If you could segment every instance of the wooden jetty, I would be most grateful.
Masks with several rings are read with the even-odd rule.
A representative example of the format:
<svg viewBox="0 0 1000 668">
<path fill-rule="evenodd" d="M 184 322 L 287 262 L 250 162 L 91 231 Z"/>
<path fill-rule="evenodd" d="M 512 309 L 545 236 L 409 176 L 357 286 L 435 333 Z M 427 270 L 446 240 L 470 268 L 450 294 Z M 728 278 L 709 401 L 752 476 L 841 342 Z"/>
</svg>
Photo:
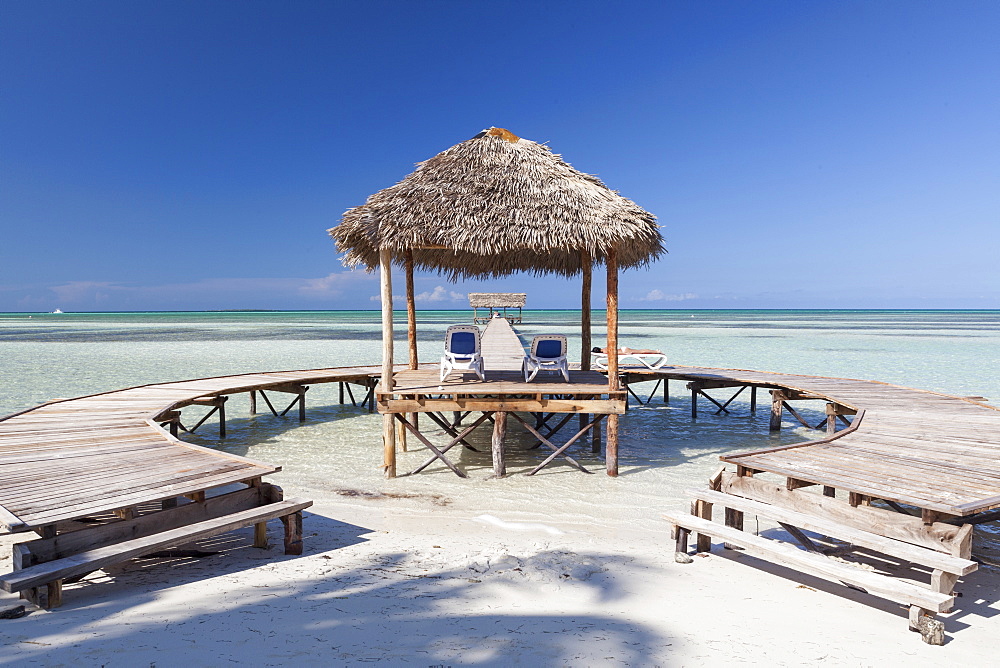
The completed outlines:
<svg viewBox="0 0 1000 668">
<path fill-rule="evenodd" d="M 285 524 L 285 552 L 301 553 L 301 512 L 311 501 L 284 498 L 281 489 L 261 480 L 281 467 L 182 442 L 175 435 L 203 424 L 183 425 L 181 410 L 197 405 L 220 415 L 220 435 L 224 435 L 226 400 L 235 393 L 250 393 L 252 412 L 263 402 L 276 416 L 297 408 L 302 421 L 310 385 L 339 382 L 341 401 L 376 408 L 425 444 L 432 455 L 421 469 L 438 460 L 463 475 L 446 457 L 450 448 L 467 444 L 468 433 L 491 420 L 495 473 L 504 475 L 503 447 L 507 418 L 517 420 L 553 452 L 531 473 L 560 457 L 582 469 L 566 451 L 587 432 L 599 433 L 601 417 L 621 415 L 635 383 L 652 380 L 665 383 L 684 381 L 691 393 L 693 419 L 706 401 L 718 414 L 731 412 L 734 400 L 748 390 L 752 411 L 760 388 L 770 391 L 771 430 L 779 430 L 786 415 L 828 434 L 819 440 L 722 456 L 734 470 L 720 470 L 705 488 L 690 490 L 692 512 L 666 515 L 675 529 L 677 561 L 688 561 L 689 534 L 697 533 L 696 550 L 710 550 L 712 537 L 757 557 L 908 605 L 911 627 L 932 643 L 943 643 L 943 625 L 934 616 L 955 606 L 956 585 L 978 566 L 971 556 L 974 525 L 1000 519 L 1000 411 L 979 401 L 869 381 L 702 367 L 621 368 L 622 390 L 600 373 L 574 368 L 567 384 L 559 376 L 525 384 L 518 365 L 524 346 L 505 319 L 494 319 L 483 336 L 486 380 L 454 378 L 441 382 L 435 365 L 393 367 L 391 392 L 376 384 L 385 368 L 370 366 L 260 373 L 150 385 L 53 402 L 0 419 L 0 527 L 6 532 L 36 532 L 40 537 L 14 546 L 14 572 L 0 577 L 0 585 L 48 608 L 60 604 L 63 586 L 109 564 L 254 524 L 255 546 L 266 546 L 266 520 L 280 518 Z M 785 529 L 803 548 L 742 530 L 748 513 Z M 417 414 L 423 414 L 447 433 L 448 444 L 435 445 L 418 429 Z M 822 402 L 822 420 L 810 422 L 799 410 L 804 402 Z M 581 418 L 573 436 L 559 445 L 553 440 L 575 414 Z M 860 569 L 843 558 L 865 558 L 877 553 L 881 567 Z M 445 413 L 481 413 L 468 427 L 443 418 Z M 279 412 L 268 393 L 290 396 L 291 402 Z M 899 564 L 918 566 L 905 577 L 897 577 Z M 359 402 L 350 387 L 364 392 Z M 544 422 L 559 415 L 555 427 Z"/>
<path fill-rule="evenodd" d="M 1000 519 L 1000 411 L 979 401 L 870 381 L 726 369 L 675 367 L 656 371 L 623 368 L 625 386 L 643 380 L 686 380 L 692 401 L 692 417 L 696 417 L 699 399 L 708 400 L 718 413 L 727 412 L 734 398 L 749 388 L 753 410 L 758 387 L 770 390 L 771 431 L 779 430 L 785 413 L 812 429 L 826 428 L 827 436 L 813 441 L 721 456 L 735 471 L 720 470 L 705 489 L 691 490 L 692 513 L 666 515 L 675 528 L 678 561 L 687 562 L 689 533 L 697 532 L 696 550 L 707 551 L 713 537 L 755 556 L 825 579 L 842 583 L 909 606 L 910 627 L 931 644 L 943 643 L 943 626 L 933 615 L 953 609 L 958 580 L 978 567 L 971 557 L 974 525 Z M 863 569 L 844 562 L 843 557 L 851 551 L 861 559 L 873 552 L 898 562 L 918 565 L 917 575 L 930 573 L 930 586 L 894 576 L 892 568 Z M 746 513 L 784 528 L 804 549 L 743 531 Z M 823 402 L 824 418 L 812 425 L 795 408 L 802 401 Z M 712 397 L 708 390 L 736 390 L 726 401 Z M 722 522 L 713 521 L 713 506 L 724 507 Z"/>
<path fill-rule="evenodd" d="M 14 572 L 0 577 L 0 585 L 46 608 L 60 604 L 63 585 L 110 564 L 246 526 L 255 525 L 255 546 L 267 547 L 265 521 L 279 517 L 285 525 L 285 553 L 301 554 L 301 511 L 312 503 L 302 499 L 283 499 L 281 488 L 261 480 L 281 467 L 183 442 L 174 436 L 182 429 L 193 432 L 208 416 L 187 429 L 181 422 L 181 408 L 200 405 L 219 415 L 220 435 L 225 435 L 225 408 L 228 395 L 250 392 L 252 412 L 259 398 L 277 415 L 268 393 L 293 397 L 283 414 L 297 407 L 300 421 L 305 418 L 305 397 L 310 383 L 340 382 L 341 400 L 345 389 L 359 385 L 373 397 L 375 367 L 347 368 L 249 374 L 142 386 L 78 398 L 54 401 L 1 419 L 0 428 L 0 527 L 5 533 L 35 531 L 41 538 L 14 545 Z M 234 484 L 242 488 L 215 495 L 220 489 Z"/>
<path fill-rule="evenodd" d="M 522 311 L 526 301 L 526 293 L 468 293 L 470 305 L 473 309 L 473 324 L 487 324 L 496 316 L 502 317 L 513 323 L 518 324 L 522 322 Z M 479 309 L 485 309 L 484 315 L 480 315 Z"/>
</svg>

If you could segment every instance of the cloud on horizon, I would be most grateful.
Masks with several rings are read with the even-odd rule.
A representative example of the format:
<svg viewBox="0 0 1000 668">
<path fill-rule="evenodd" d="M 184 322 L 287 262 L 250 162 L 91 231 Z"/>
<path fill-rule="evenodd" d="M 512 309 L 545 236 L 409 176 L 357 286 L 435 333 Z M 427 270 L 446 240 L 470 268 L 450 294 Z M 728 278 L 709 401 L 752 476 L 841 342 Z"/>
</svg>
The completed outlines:
<svg viewBox="0 0 1000 668">
<path fill-rule="evenodd" d="M 377 276 L 360 272 L 345 271 L 318 278 L 209 278 L 183 283 L 147 285 L 100 281 L 72 281 L 55 285 L 3 286 L 0 292 L 6 293 L 0 303 L 0 310 L 51 311 L 57 308 L 64 310 L 183 310 L 265 308 L 333 308 L 332 300 L 369 291 L 368 285 L 377 280 Z"/>
<path fill-rule="evenodd" d="M 648 302 L 676 302 L 696 299 L 700 296 L 694 293 L 674 294 L 666 294 L 658 289 L 652 289 L 645 296 L 633 298 L 629 301 Z"/>
<path fill-rule="evenodd" d="M 444 286 L 438 285 L 431 290 L 418 293 L 414 295 L 415 302 L 422 303 L 431 303 L 458 302 L 466 300 L 467 296 L 466 294 L 447 289 Z M 405 295 L 401 295 L 393 294 L 393 302 L 405 301 Z M 374 295 L 370 297 L 370 301 L 380 303 L 381 299 L 381 295 Z"/>
</svg>

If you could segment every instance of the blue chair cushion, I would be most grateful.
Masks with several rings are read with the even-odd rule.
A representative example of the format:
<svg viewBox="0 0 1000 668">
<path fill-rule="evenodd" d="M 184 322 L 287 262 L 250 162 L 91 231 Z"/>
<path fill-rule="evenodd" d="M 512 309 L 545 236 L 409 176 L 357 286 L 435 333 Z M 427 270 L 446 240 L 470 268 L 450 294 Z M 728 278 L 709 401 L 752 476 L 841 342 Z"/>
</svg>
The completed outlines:
<svg viewBox="0 0 1000 668">
<path fill-rule="evenodd" d="M 459 355 L 473 355 L 476 351 L 476 346 L 475 335 L 471 332 L 460 332 L 453 332 L 451 336 L 451 343 L 449 349 L 451 353 Z"/>
<path fill-rule="evenodd" d="M 560 340 L 542 340 L 537 343 L 535 356 L 539 358 L 557 358 L 562 356 L 562 345 Z"/>
</svg>

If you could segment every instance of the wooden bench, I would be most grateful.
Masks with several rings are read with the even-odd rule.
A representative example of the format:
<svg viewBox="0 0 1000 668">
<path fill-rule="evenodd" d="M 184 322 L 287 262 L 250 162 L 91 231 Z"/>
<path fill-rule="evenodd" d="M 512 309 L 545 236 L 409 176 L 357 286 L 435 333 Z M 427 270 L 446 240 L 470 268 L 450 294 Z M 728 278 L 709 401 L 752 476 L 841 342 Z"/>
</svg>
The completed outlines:
<svg viewBox="0 0 1000 668">
<path fill-rule="evenodd" d="M 302 510 L 311 506 L 313 501 L 301 499 L 283 500 L 280 488 L 264 482 L 259 485 L 217 496 L 197 500 L 133 518 L 62 533 L 13 545 L 14 571 L 0 577 L 0 587 L 9 592 L 21 592 L 23 597 L 46 609 L 60 605 L 63 583 L 76 581 L 96 570 L 137 557 L 248 526 L 255 526 L 254 547 L 267 548 L 266 521 L 280 518 L 285 526 L 285 554 L 302 554 Z"/>
<path fill-rule="evenodd" d="M 900 537 L 888 537 L 836 520 L 838 500 L 805 493 L 773 489 L 761 481 L 744 481 L 740 490 L 767 498 L 768 502 L 711 489 L 687 490 L 693 499 L 691 514 L 664 514 L 665 518 L 673 524 L 676 543 L 676 561 L 683 563 L 692 561 L 687 553 L 690 532 L 698 533 L 697 551 L 707 551 L 712 537 L 744 550 L 749 554 L 829 581 L 841 583 L 910 607 L 910 628 L 920 633 L 929 644 L 943 644 L 943 626 L 933 615 L 951 610 L 955 599 L 953 589 L 958 578 L 976 570 L 979 565 L 964 554 L 971 539 L 971 525 L 923 532 L 913 527 L 896 527 Z M 880 574 L 829 558 L 804 531 L 846 542 L 851 550 L 856 546 L 929 568 L 932 572 L 929 586 Z M 771 520 L 789 532 L 805 549 L 742 531 L 744 512 Z M 726 508 L 726 525 L 711 520 L 715 504 Z M 740 480 L 727 475 L 728 480 L 716 479 L 715 486 L 733 488 Z M 868 512 L 885 512 L 871 507 Z M 910 518 L 918 525 L 921 518 Z M 872 528 L 880 526 L 873 521 Z"/>
</svg>

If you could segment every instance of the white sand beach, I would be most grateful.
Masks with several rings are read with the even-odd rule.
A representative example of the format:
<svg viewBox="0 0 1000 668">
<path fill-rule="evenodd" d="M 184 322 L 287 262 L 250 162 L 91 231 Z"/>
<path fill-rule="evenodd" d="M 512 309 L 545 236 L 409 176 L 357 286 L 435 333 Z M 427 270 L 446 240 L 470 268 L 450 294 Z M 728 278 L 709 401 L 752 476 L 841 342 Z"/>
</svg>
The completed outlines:
<svg viewBox="0 0 1000 668">
<path fill-rule="evenodd" d="M 667 522 L 651 530 L 646 519 L 658 517 L 659 507 L 635 508 L 636 523 L 622 514 L 610 522 L 596 520 L 567 506 L 482 513 L 473 504 L 451 503 L 445 488 L 440 495 L 318 495 L 305 520 L 306 549 L 300 558 L 282 555 L 279 522 L 270 523 L 272 547 L 265 552 L 252 547 L 252 530 L 242 530 L 198 546 L 223 552 L 200 559 L 138 561 L 66 588 L 63 607 L 50 611 L 34 610 L 21 619 L 0 620 L 0 665 L 85 666 L 361 665 L 597 666 L 802 665 L 887 666 L 994 665 L 992 644 L 1000 634 L 1000 588 L 997 569 L 985 566 L 964 580 L 959 609 L 943 617 L 949 638 L 943 647 L 928 646 L 907 629 L 905 610 L 898 605 L 781 569 L 714 544 L 712 553 L 686 565 L 674 564 Z M 9 571 L 9 535 L 0 544 L 0 570 Z M 509 481 L 476 481 L 486 493 Z M 0 609 L 19 603 L 6 593 L 0 600 Z"/>
</svg>

